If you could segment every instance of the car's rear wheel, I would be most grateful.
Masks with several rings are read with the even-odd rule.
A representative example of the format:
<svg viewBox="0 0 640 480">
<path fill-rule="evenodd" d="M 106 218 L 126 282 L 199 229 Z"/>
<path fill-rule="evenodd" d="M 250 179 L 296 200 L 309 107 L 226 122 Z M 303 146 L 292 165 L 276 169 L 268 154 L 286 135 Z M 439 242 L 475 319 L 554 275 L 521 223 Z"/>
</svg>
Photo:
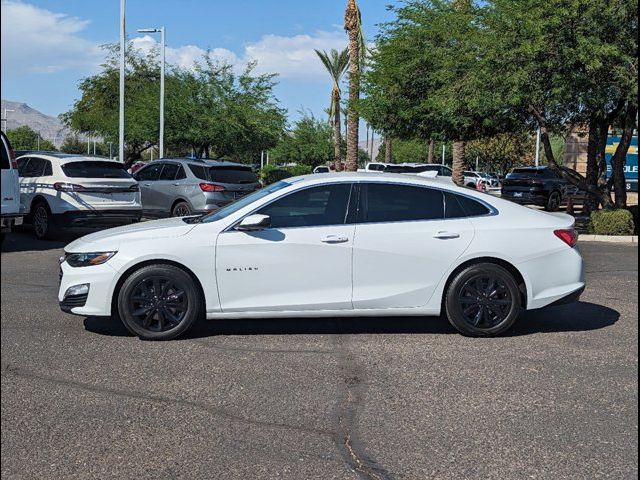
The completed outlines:
<svg viewBox="0 0 640 480">
<path fill-rule="evenodd" d="M 458 331 L 467 336 L 480 337 L 487 337 L 500 335 L 511 328 L 520 315 L 522 306 L 522 299 L 518 285 L 512 274 L 499 265 L 487 263 L 470 266 L 458 274 L 451 283 L 446 293 L 445 308 L 447 317 L 450 322 Z"/>
<path fill-rule="evenodd" d="M 118 313 L 125 327 L 132 333 L 146 340 L 170 340 L 178 337 L 186 332 L 203 314 L 203 298 L 200 290 L 191 276 L 180 268 L 170 265 L 150 265 L 133 272 L 123 283 L 118 296 Z"/>
<path fill-rule="evenodd" d="M 179 202 L 173 206 L 172 215 L 174 217 L 186 217 L 192 215 L 192 211 L 188 203 L 184 202 Z"/>
<path fill-rule="evenodd" d="M 562 199 L 560 193 L 556 191 L 555 191 L 550 194 L 550 195 L 547 201 L 546 210 L 550 212 L 556 212 L 560 207 Z"/>
<path fill-rule="evenodd" d="M 41 240 L 50 239 L 54 238 L 57 233 L 57 230 L 54 224 L 53 217 L 47 204 L 43 202 L 39 202 L 34 207 L 31 214 L 35 237 Z"/>
</svg>

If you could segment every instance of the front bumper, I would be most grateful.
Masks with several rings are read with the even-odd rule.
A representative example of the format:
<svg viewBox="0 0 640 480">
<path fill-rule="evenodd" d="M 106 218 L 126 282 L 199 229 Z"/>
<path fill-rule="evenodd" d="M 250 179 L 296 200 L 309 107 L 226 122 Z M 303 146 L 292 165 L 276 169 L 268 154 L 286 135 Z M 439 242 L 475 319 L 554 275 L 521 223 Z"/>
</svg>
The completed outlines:
<svg viewBox="0 0 640 480">
<path fill-rule="evenodd" d="M 111 297 L 117 277 L 117 271 L 107 263 L 88 267 L 71 267 L 64 261 L 60 266 L 59 278 L 60 282 L 58 296 L 59 305 L 62 311 L 76 315 L 87 316 L 111 316 Z M 87 294 L 65 298 L 65 294 L 70 287 L 88 283 L 89 289 Z"/>
<path fill-rule="evenodd" d="M 142 209 L 133 209 L 131 210 L 106 210 L 70 211 L 63 213 L 53 215 L 53 219 L 56 225 L 65 227 L 78 228 L 91 228 L 112 227 L 131 224 L 139 222 L 142 217 Z"/>
</svg>

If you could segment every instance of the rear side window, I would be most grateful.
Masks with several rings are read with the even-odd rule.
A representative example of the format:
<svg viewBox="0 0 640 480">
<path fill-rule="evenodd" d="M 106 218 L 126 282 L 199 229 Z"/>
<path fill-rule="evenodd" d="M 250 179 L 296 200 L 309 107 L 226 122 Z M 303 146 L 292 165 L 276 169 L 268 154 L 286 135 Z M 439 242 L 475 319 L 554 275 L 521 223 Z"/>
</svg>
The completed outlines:
<svg viewBox="0 0 640 480">
<path fill-rule="evenodd" d="M 189 168 L 195 177 L 199 179 L 207 181 L 209 180 L 208 175 L 207 169 L 203 166 L 199 165 L 195 165 L 189 164 Z"/>
<path fill-rule="evenodd" d="M 28 178 L 40 177 L 43 176 L 44 171 L 45 167 L 45 160 L 35 157 L 31 157 L 28 162 L 24 168 L 22 174 L 18 173 L 23 177 Z"/>
<path fill-rule="evenodd" d="M 228 167 L 210 167 L 209 169 L 210 181 L 226 184 L 245 184 L 258 183 L 258 177 L 249 167 L 230 166 Z"/>
<path fill-rule="evenodd" d="M 131 178 L 130 174 L 125 169 L 124 164 L 114 162 L 94 161 L 80 161 L 64 164 L 61 168 L 66 176 L 72 178 Z"/>
<path fill-rule="evenodd" d="M 316 226 L 345 225 L 351 189 L 351 184 L 341 183 L 340 184 L 326 185 L 301 190 L 286 196 L 261 209 L 258 213 L 271 216 L 271 228 L 311 227 Z"/>
<path fill-rule="evenodd" d="M 446 218 L 450 219 L 472 217 L 482 216 L 490 214 L 491 210 L 482 203 L 468 197 L 445 192 Z"/>
<path fill-rule="evenodd" d="M 360 223 L 369 223 L 398 222 L 433 220 L 444 219 L 444 200 L 443 193 L 438 190 L 422 187 L 376 183 L 364 185 L 362 191 L 360 214 Z"/>
<path fill-rule="evenodd" d="M 159 179 L 162 180 L 174 180 L 179 169 L 179 165 L 175 164 L 165 164 Z"/>
</svg>

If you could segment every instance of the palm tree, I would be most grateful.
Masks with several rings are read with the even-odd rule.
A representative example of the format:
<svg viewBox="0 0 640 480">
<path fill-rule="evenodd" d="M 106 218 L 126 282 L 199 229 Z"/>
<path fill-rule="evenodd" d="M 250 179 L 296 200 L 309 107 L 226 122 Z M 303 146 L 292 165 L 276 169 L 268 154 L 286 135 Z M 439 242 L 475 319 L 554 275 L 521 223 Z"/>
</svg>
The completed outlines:
<svg viewBox="0 0 640 480">
<path fill-rule="evenodd" d="M 345 29 L 348 33 L 350 62 L 349 67 L 349 94 L 348 117 L 347 150 L 346 169 L 349 171 L 356 171 L 358 166 L 359 119 L 357 108 L 357 104 L 360 96 L 360 75 L 362 71 L 364 55 L 366 54 L 366 47 L 362 28 L 361 13 L 356 0 L 348 0 L 345 16 Z"/>
<path fill-rule="evenodd" d="M 458 140 L 453 142 L 452 153 L 452 178 L 453 182 L 461 187 L 464 183 L 465 155 L 466 142 Z"/>
<path fill-rule="evenodd" d="M 330 53 L 323 51 L 315 50 L 331 77 L 333 83 L 329 113 L 334 129 L 334 151 L 336 170 L 340 170 L 342 165 L 341 150 L 342 139 L 341 130 L 341 93 L 340 82 L 349 65 L 349 53 L 347 48 L 339 52 L 333 48 Z"/>
</svg>

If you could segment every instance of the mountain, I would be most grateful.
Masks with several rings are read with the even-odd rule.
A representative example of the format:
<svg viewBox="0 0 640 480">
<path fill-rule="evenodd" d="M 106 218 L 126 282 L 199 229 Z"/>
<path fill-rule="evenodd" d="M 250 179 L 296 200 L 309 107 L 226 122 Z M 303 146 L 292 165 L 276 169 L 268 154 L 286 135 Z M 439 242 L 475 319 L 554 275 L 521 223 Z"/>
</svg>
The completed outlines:
<svg viewBox="0 0 640 480">
<path fill-rule="evenodd" d="M 1 107 L 2 117 L 4 120 L 5 112 L 7 108 L 7 121 L 6 129 L 9 130 L 22 126 L 28 126 L 34 130 L 39 132 L 42 138 L 52 141 L 56 147 L 60 146 L 64 140 L 65 136 L 69 135 L 69 130 L 63 125 L 58 118 L 46 115 L 24 103 L 1 99 Z"/>
</svg>

